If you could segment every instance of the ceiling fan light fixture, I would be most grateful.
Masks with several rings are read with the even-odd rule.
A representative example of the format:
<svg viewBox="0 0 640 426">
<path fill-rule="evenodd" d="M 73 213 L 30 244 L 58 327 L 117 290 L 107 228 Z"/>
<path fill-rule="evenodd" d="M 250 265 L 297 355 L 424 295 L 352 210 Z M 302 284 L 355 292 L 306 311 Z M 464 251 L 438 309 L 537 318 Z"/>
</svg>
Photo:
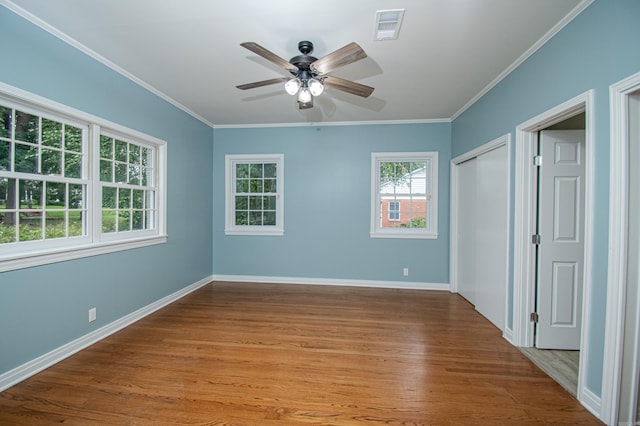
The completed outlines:
<svg viewBox="0 0 640 426">
<path fill-rule="evenodd" d="M 311 101 L 312 99 L 312 95 L 308 87 L 302 87 L 299 92 L 298 97 L 298 102 L 305 104 Z"/>
<path fill-rule="evenodd" d="M 310 93 L 314 96 L 318 96 L 323 93 L 324 87 L 321 81 L 317 79 L 313 78 L 308 81 L 308 85 Z"/>
<path fill-rule="evenodd" d="M 292 78 L 286 82 L 284 86 L 287 93 L 292 96 L 296 94 L 300 88 L 302 84 L 299 78 Z"/>
</svg>

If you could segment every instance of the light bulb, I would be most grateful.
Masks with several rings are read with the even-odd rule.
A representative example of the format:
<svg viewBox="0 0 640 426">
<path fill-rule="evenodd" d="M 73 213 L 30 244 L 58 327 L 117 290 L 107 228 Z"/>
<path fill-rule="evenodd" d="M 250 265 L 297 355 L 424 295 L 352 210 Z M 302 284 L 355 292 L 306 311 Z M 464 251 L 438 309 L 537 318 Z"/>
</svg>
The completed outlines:
<svg viewBox="0 0 640 426">
<path fill-rule="evenodd" d="M 298 102 L 303 103 L 307 103 L 311 101 L 312 99 L 312 95 L 308 88 L 306 87 L 302 87 L 298 95 Z"/>
<path fill-rule="evenodd" d="M 317 79 L 313 78 L 308 81 L 308 86 L 310 91 L 313 96 L 318 96 L 323 93 L 324 87 L 322 83 L 322 82 Z"/>
<path fill-rule="evenodd" d="M 301 85 L 301 81 L 297 78 L 292 78 L 285 83 L 284 88 L 285 86 L 285 91 L 290 95 L 295 95 L 298 91 Z"/>
</svg>

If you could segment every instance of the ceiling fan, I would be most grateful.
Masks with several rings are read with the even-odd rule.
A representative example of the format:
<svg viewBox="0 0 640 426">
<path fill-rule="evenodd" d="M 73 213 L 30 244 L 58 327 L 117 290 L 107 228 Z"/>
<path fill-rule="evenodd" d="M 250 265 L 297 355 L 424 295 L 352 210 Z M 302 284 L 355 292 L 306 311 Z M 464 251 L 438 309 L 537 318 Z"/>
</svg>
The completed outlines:
<svg viewBox="0 0 640 426">
<path fill-rule="evenodd" d="M 241 46 L 279 66 L 290 72 L 293 77 L 274 78 L 236 86 L 238 89 L 245 90 L 280 83 L 285 83 L 285 91 L 291 95 L 297 95 L 299 109 L 313 108 L 313 97 L 321 94 L 326 86 L 362 97 L 368 97 L 374 91 L 372 87 L 326 74 L 336 69 L 367 57 L 366 53 L 357 43 L 353 42 L 319 59 L 310 55 L 313 51 L 313 43 L 309 41 L 299 41 L 298 46 L 301 55 L 296 56 L 287 61 L 256 43 L 252 42 L 241 43 Z"/>
</svg>

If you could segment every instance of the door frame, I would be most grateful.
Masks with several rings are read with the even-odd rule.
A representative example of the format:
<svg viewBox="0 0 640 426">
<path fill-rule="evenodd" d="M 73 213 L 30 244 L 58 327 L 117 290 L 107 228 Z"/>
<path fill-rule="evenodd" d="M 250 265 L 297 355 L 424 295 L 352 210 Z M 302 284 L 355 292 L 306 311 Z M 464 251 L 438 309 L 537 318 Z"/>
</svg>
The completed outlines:
<svg viewBox="0 0 640 426">
<path fill-rule="evenodd" d="M 582 322 L 580 353 L 580 365 L 578 378 L 577 399 L 591 411 L 600 415 L 600 398 L 584 387 L 586 370 L 589 343 L 590 317 L 585 314 L 591 310 L 591 293 L 592 281 L 590 272 L 593 262 L 592 252 L 594 228 L 593 224 L 594 154 L 594 91 L 590 90 L 516 126 L 515 157 L 514 252 L 513 279 L 513 344 L 522 347 L 534 347 L 534 324 L 530 320 L 530 313 L 535 311 L 535 251 L 530 237 L 535 233 L 535 210 L 536 194 L 533 161 L 538 132 L 584 111 L 586 117 L 585 126 L 585 180 L 584 251 Z"/>
<path fill-rule="evenodd" d="M 609 247 L 605 336 L 605 347 L 610 349 L 604 352 L 603 366 L 602 403 L 602 418 L 608 424 L 616 424 L 618 420 L 621 382 L 622 362 L 626 309 L 625 303 L 627 288 L 630 284 L 627 280 L 627 267 L 629 207 L 628 201 L 629 181 L 629 146 L 631 142 L 628 127 L 629 110 L 628 103 L 631 94 L 640 90 L 640 72 L 610 86 L 610 161 L 609 216 Z M 637 384 L 632 386 L 630 400 L 637 401 L 639 389 Z M 636 337 L 636 342 L 627 342 L 635 345 L 635 360 L 640 354 L 640 343 Z M 637 335 L 640 330 L 640 315 L 636 315 L 634 327 Z M 634 373 L 637 378 L 640 374 L 638 362 L 635 364 Z M 635 413 L 630 413 L 631 418 L 635 418 Z M 635 407 L 628 407 L 631 411 Z"/>
<path fill-rule="evenodd" d="M 458 204 L 459 190 L 459 165 L 464 162 L 470 160 L 490 151 L 506 146 L 507 150 L 507 164 L 509 180 L 507 186 L 507 203 L 504 207 L 510 212 L 511 194 L 511 169 L 511 134 L 508 133 L 454 158 L 451 160 L 450 175 L 450 291 L 454 293 L 458 293 L 458 270 L 459 266 L 458 255 L 458 246 L 459 208 Z M 509 259 L 506 260 L 507 267 L 505 271 L 506 282 L 505 295 L 505 312 L 503 336 L 510 342 L 512 331 L 509 325 Z M 505 225 L 507 229 L 507 253 L 509 253 L 509 241 L 511 241 L 511 215 L 507 214 L 508 221 Z"/>
</svg>

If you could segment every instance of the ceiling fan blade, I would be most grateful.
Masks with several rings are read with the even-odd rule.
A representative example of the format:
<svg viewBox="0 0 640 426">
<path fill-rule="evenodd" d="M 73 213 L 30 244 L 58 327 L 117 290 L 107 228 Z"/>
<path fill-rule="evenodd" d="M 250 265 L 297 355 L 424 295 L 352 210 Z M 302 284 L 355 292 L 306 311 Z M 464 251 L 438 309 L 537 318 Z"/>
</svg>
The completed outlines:
<svg viewBox="0 0 640 426">
<path fill-rule="evenodd" d="M 258 44 L 254 42 L 245 42 L 240 44 L 243 47 L 251 51 L 275 64 L 281 67 L 291 71 L 296 71 L 299 69 L 297 67 L 284 59 L 263 47 Z"/>
<path fill-rule="evenodd" d="M 323 83 L 327 86 L 333 88 L 352 94 L 363 97 L 369 97 L 374 90 L 374 88 L 369 86 L 332 76 L 328 76 L 323 78 Z"/>
<path fill-rule="evenodd" d="M 238 89 L 245 90 L 260 87 L 275 84 L 288 82 L 289 78 L 283 77 L 282 78 L 278 78 L 260 81 L 240 85 L 236 86 Z"/>
<path fill-rule="evenodd" d="M 312 70 L 322 75 L 330 72 L 338 68 L 357 61 L 366 58 L 367 56 L 363 49 L 355 42 L 351 42 L 345 46 L 311 63 Z"/>
</svg>

